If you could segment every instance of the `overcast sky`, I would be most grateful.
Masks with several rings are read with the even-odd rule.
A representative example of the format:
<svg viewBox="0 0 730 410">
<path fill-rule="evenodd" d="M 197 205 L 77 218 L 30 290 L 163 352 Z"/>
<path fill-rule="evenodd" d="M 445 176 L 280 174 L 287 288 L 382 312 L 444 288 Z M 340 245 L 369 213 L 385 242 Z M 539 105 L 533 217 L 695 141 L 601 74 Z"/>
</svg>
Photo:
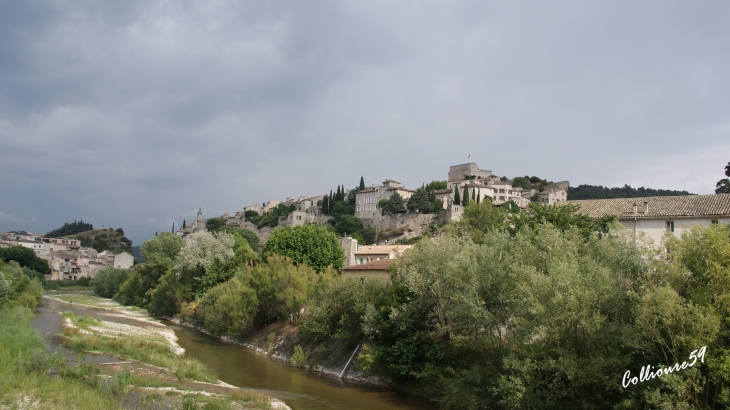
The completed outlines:
<svg viewBox="0 0 730 410">
<path fill-rule="evenodd" d="M 500 176 L 536 175 L 549 180 L 610 186 L 633 185 L 711 194 L 730 156 L 730 2 L 611 1 L 595 2 L 421 1 L 106 1 L 1 1 L 0 7 L 0 231 L 19 229 L 42 233 L 79 218 L 98 227 L 122 227 L 135 244 L 194 217 L 200 206 L 206 218 L 272 199 L 323 194 L 341 184 L 353 188 L 363 175 L 367 186 L 390 177 L 411 187 L 446 178 L 449 166 L 472 161 Z"/>
</svg>

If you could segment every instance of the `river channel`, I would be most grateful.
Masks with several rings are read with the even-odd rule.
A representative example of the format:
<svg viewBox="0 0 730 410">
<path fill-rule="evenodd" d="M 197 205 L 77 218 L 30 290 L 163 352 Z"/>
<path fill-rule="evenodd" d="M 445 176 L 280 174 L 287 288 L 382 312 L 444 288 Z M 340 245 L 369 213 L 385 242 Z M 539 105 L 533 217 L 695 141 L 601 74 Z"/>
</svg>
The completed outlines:
<svg viewBox="0 0 730 410">
<path fill-rule="evenodd" d="M 218 339 L 170 322 L 163 323 L 173 329 L 178 338 L 178 343 L 186 350 L 185 354 L 198 360 L 204 364 L 222 381 L 238 387 L 257 390 L 283 401 L 294 410 L 360 410 L 381 409 L 385 410 L 406 409 L 438 409 L 435 404 L 427 400 L 386 388 L 373 387 L 293 367 L 239 346 L 223 342 Z M 78 315 L 88 315 L 107 321 L 135 325 L 139 325 L 139 321 L 111 315 L 105 310 L 78 306 L 46 298 L 43 306 L 38 312 L 30 324 L 46 336 L 51 347 L 58 346 L 61 340 L 57 335 L 62 331 L 60 314 L 54 313 L 69 310 Z"/>
</svg>

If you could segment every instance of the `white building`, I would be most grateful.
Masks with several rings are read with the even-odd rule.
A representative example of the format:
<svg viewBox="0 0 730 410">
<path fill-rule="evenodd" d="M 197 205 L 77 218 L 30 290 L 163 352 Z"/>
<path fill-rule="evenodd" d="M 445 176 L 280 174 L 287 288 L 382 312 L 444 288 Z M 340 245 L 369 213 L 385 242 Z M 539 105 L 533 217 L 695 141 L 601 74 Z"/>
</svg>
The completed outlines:
<svg viewBox="0 0 730 410">
<path fill-rule="evenodd" d="M 594 218 L 598 218 L 608 215 L 616 215 L 621 224 L 636 235 L 642 234 L 658 245 L 666 233 L 679 236 L 686 230 L 694 226 L 708 226 L 712 224 L 730 224 L 730 194 L 716 194 L 714 195 L 697 195 L 610 199 L 566 201 L 570 203 L 580 205 L 580 212 Z"/>
</svg>

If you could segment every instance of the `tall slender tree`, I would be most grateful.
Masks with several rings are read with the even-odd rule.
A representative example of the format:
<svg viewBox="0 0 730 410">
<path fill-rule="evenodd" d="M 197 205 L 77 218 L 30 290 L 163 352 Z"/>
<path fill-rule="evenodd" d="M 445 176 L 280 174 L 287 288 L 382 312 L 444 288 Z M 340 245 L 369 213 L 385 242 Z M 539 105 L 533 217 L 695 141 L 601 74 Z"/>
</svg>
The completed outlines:
<svg viewBox="0 0 730 410">
<path fill-rule="evenodd" d="M 472 197 L 471 199 L 476 202 L 476 188 L 472 188 Z"/>
<path fill-rule="evenodd" d="M 469 202 L 469 196 L 468 187 L 465 183 L 462 198 L 462 202 L 463 206 L 467 206 Z"/>
<path fill-rule="evenodd" d="M 175 224 L 173 220 L 171 233 L 174 233 L 175 231 Z"/>
<path fill-rule="evenodd" d="M 459 189 L 458 185 L 456 186 L 454 186 L 455 193 L 454 204 L 457 205 L 461 205 L 461 202 Z"/>
<path fill-rule="evenodd" d="M 363 176 L 362 175 L 360 181 L 359 186 L 359 190 L 363 190 L 365 189 L 365 185 Z"/>
</svg>

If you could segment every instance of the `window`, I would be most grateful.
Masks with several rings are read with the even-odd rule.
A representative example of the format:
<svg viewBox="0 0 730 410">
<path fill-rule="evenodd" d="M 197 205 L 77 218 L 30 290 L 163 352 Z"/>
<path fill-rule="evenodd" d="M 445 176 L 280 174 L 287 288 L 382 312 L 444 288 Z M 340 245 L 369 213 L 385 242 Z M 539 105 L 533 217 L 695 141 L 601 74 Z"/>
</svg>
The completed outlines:
<svg viewBox="0 0 730 410">
<path fill-rule="evenodd" d="M 716 225 L 720 222 L 717 220 L 712 220 L 711 223 L 712 225 Z"/>
<path fill-rule="evenodd" d="M 499 196 L 500 201 L 501 200 L 505 200 L 505 196 Z"/>
<path fill-rule="evenodd" d="M 668 232 L 674 232 L 674 221 L 667 221 L 666 223 L 666 227 Z"/>
</svg>

